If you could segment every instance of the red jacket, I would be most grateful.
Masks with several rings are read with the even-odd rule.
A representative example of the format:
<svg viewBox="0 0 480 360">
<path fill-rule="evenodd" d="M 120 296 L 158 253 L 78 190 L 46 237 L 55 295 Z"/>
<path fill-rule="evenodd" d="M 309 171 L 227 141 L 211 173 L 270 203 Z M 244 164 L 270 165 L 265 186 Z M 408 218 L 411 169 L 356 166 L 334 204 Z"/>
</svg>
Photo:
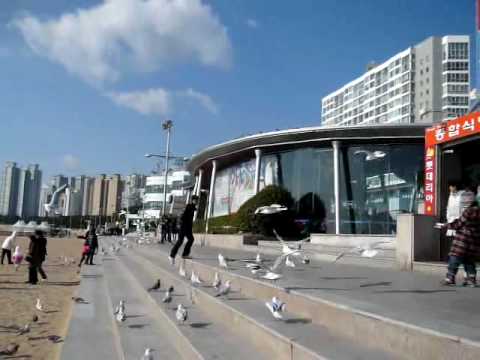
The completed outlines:
<svg viewBox="0 0 480 360">
<path fill-rule="evenodd" d="M 458 256 L 462 257 L 464 256 L 471 257 L 475 259 L 480 259 L 480 208 L 477 206 L 472 206 L 463 211 L 462 216 L 448 225 L 448 228 L 456 230 L 455 236 L 453 240 L 449 254 L 451 256 Z"/>
</svg>

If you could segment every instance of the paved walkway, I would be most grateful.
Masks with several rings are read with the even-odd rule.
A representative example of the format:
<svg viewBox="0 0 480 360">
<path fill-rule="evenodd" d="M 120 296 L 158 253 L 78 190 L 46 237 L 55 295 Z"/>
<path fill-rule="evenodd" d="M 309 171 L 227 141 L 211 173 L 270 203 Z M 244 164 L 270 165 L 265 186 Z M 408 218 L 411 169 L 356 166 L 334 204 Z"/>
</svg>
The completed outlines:
<svg viewBox="0 0 480 360">
<path fill-rule="evenodd" d="M 310 265 L 299 264 L 296 268 L 285 268 L 284 273 L 285 277 L 277 282 L 277 285 L 288 290 L 293 290 L 389 318 L 480 342 L 480 288 L 444 287 L 439 284 L 441 277 L 433 275 L 359 266 L 312 261 Z M 255 254 L 251 252 L 194 246 L 192 253 L 194 260 L 210 265 L 218 265 L 217 256 L 219 252 L 231 259 L 241 259 L 254 258 Z M 252 276 L 240 261 L 232 261 L 229 271 L 248 276 Z M 162 256 L 167 256 L 170 245 L 155 245 L 150 248 L 152 252 Z M 273 260 L 273 256 L 265 255 L 264 259 Z M 460 273 L 458 283 L 462 281 Z"/>
</svg>

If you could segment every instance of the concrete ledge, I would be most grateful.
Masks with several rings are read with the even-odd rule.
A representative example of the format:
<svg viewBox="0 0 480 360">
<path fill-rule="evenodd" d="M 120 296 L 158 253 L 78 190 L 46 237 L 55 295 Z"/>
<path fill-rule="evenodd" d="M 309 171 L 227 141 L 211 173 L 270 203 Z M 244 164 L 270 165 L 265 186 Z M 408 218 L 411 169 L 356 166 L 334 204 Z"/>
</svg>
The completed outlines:
<svg viewBox="0 0 480 360">
<path fill-rule="evenodd" d="M 258 245 L 258 236 L 250 234 L 240 234 L 236 235 L 226 234 L 206 234 L 198 233 L 194 235 L 196 241 L 204 246 L 214 247 L 221 248 L 238 249 L 242 249 L 244 245 Z"/>
<path fill-rule="evenodd" d="M 311 234 L 310 239 L 311 244 L 316 244 L 321 245 L 341 247 L 354 247 L 360 244 L 365 244 L 372 243 L 380 241 L 387 241 L 391 242 L 395 245 L 396 235 L 364 235 L 338 234 L 340 235 L 332 234 Z M 391 247 L 389 248 L 393 249 L 396 247 Z"/>
</svg>

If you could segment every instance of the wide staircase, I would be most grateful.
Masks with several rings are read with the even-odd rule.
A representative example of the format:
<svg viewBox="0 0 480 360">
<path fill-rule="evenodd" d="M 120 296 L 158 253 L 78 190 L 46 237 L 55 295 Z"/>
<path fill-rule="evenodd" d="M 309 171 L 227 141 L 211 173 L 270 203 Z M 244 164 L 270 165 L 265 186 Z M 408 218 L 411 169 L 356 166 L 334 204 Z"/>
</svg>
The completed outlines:
<svg viewBox="0 0 480 360">
<path fill-rule="evenodd" d="M 125 244 L 119 237 L 101 238 L 101 246 L 108 254 L 96 256 L 96 266 L 83 266 L 81 273 L 81 284 L 77 295 L 89 303 L 75 303 L 69 331 L 62 352 L 62 359 L 141 359 L 146 348 L 153 349 L 153 359 L 278 359 L 282 360 L 321 359 L 480 359 L 480 335 L 476 315 L 471 319 L 452 319 L 452 324 L 447 319 L 456 314 L 450 309 L 444 309 L 443 317 L 430 324 L 420 315 L 425 313 L 424 308 L 417 304 L 408 315 L 399 310 L 390 317 L 386 316 L 389 304 L 378 300 L 376 296 L 381 297 L 384 285 L 374 277 L 383 278 L 385 270 L 374 269 L 369 282 L 357 286 L 357 282 L 367 278 L 358 267 L 330 269 L 326 264 L 314 262 L 308 265 L 298 263 L 296 268 L 287 270 L 284 278 L 275 284 L 253 276 L 241 260 L 254 258 L 256 253 L 212 248 L 194 248 L 194 260 L 177 260 L 176 266 L 170 266 L 167 256 L 168 246 L 138 244 L 135 238 L 129 238 L 127 247 L 121 246 L 118 252 L 112 251 L 111 246 Z M 265 305 L 275 295 L 287 304 L 283 320 L 275 320 Z M 218 298 L 212 284 L 216 272 L 223 282 L 232 280 L 232 293 Z M 123 299 L 126 303 L 126 321 L 117 323 L 112 310 Z M 180 303 L 186 307 L 189 317 L 185 323 L 177 323 L 174 310 Z M 460 289 L 457 305 L 462 306 L 470 294 L 478 293 L 480 289 Z M 318 281 L 328 282 L 340 278 L 349 285 L 341 288 L 319 286 Z M 217 252 L 222 252 L 229 260 L 227 269 L 218 267 Z M 173 301 L 167 305 L 162 302 L 166 289 L 174 286 Z M 192 269 L 198 274 L 203 283 L 195 286 L 189 281 Z M 161 279 L 161 288 L 156 291 L 146 291 L 157 279 Z M 391 273 L 400 284 L 407 284 L 409 279 Z M 409 295 L 398 291 L 398 309 L 403 309 L 402 296 Z M 411 296 L 435 296 L 422 286 L 425 293 L 416 293 Z M 182 264 L 188 277 L 180 276 L 178 269 Z M 273 261 L 273 255 L 264 256 L 266 262 Z M 433 301 L 432 305 L 435 309 L 443 304 Z M 350 285 L 352 291 L 350 300 L 348 290 Z M 395 293 L 382 295 L 391 297 Z"/>
</svg>

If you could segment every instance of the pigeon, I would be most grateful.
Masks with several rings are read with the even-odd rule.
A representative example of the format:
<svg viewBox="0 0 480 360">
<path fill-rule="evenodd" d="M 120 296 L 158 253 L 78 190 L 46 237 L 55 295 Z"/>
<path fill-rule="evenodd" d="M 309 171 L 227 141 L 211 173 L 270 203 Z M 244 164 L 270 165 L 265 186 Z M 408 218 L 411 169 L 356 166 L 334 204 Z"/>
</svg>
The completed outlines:
<svg viewBox="0 0 480 360">
<path fill-rule="evenodd" d="M 125 312 L 125 302 L 124 300 L 120 300 L 120 301 L 116 308 L 115 307 L 114 315 L 116 315 L 120 312 Z"/>
<path fill-rule="evenodd" d="M 155 359 L 153 357 L 152 351 L 153 353 L 153 349 L 149 348 L 148 347 L 145 351 L 143 357 L 142 355 L 142 360 L 151 360 Z"/>
<path fill-rule="evenodd" d="M 44 310 L 43 306 L 40 300 L 40 298 L 37 298 L 36 307 L 37 310 L 43 312 Z"/>
<path fill-rule="evenodd" d="M 46 211 L 48 215 L 53 215 L 58 208 L 58 199 L 60 195 L 60 193 L 68 187 L 68 184 L 65 184 L 55 190 L 49 203 L 45 204 L 44 205 L 45 211 Z"/>
<path fill-rule="evenodd" d="M 181 264 L 179 270 L 179 275 L 183 277 L 186 277 L 186 272 L 184 267 L 183 264 Z"/>
<path fill-rule="evenodd" d="M 287 256 L 285 261 L 285 265 L 288 267 L 290 267 L 294 268 L 296 266 L 294 262 L 291 260 L 289 256 Z"/>
<path fill-rule="evenodd" d="M 218 273 L 219 272 L 215 272 L 214 280 L 212 286 L 213 284 L 213 288 L 216 288 L 214 289 L 218 290 L 221 284 L 221 280 Z"/>
<path fill-rule="evenodd" d="M 90 303 L 83 298 L 81 297 L 74 297 L 76 296 L 72 297 L 72 300 L 77 303 L 82 304 L 88 304 Z"/>
<path fill-rule="evenodd" d="M 216 295 L 215 296 L 215 297 L 226 296 L 230 292 L 231 286 L 231 281 L 229 280 L 227 280 L 224 284 L 220 286 Z"/>
<path fill-rule="evenodd" d="M 283 211 L 289 210 L 288 209 L 288 208 L 284 206 L 277 204 L 272 204 L 269 206 L 262 206 L 256 209 L 254 213 L 257 215 L 258 214 L 267 215 L 279 213 Z"/>
<path fill-rule="evenodd" d="M 262 276 L 261 277 L 267 280 L 270 280 L 275 281 L 283 277 L 283 275 L 269 271 L 267 271 L 267 273 Z"/>
<path fill-rule="evenodd" d="M 307 265 L 310 264 L 310 259 L 306 256 L 305 255 L 302 259 L 302 263 Z"/>
<path fill-rule="evenodd" d="M 50 341 L 54 343 L 58 343 L 61 342 L 61 337 L 57 335 L 50 335 L 46 338 Z"/>
<path fill-rule="evenodd" d="M 184 308 L 182 304 L 178 304 L 176 312 L 176 318 L 179 323 L 184 323 L 188 318 L 188 313 L 186 309 Z"/>
<path fill-rule="evenodd" d="M 35 313 L 32 318 L 33 323 L 34 322 L 37 322 L 39 318 L 38 317 Z"/>
<path fill-rule="evenodd" d="M 259 264 L 263 262 L 263 258 L 262 260 L 260 253 L 257 253 L 255 261 L 258 265 Z"/>
<path fill-rule="evenodd" d="M 18 329 L 18 335 L 22 335 L 27 333 L 30 332 L 30 325 L 28 322 L 25 326 Z"/>
<path fill-rule="evenodd" d="M 302 240 L 293 242 L 293 244 L 287 244 L 283 239 L 277 232 L 274 228 L 273 232 L 278 241 L 281 243 L 282 247 L 282 254 L 286 255 L 290 253 L 294 256 L 299 256 L 301 251 L 303 251 L 302 247 L 304 243 L 308 241 L 310 238 L 308 237 Z"/>
<path fill-rule="evenodd" d="M 4 349 L 0 351 L 0 355 L 13 355 L 18 351 L 19 345 L 15 343 L 9 343 Z"/>
<path fill-rule="evenodd" d="M 117 314 L 116 312 L 116 320 L 121 323 L 122 322 L 126 320 L 126 315 L 124 311 L 120 310 Z"/>
<path fill-rule="evenodd" d="M 148 292 L 159 290 L 161 287 L 161 281 L 162 280 L 158 279 L 157 280 L 154 284 L 154 285 L 147 289 Z"/>
<path fill-rule="evenodd" d="M 350 250 L 346 251 L 343 252 L 338 255 L 337 256 L 333 262 L 334 263 L 336 262 L 343 257 L 348 253 L 351 253 L 359 255 L 362 257 L 371 258 L 375 257 L 379 252 L 378 250 L 380 245 L 388 243 L 392 243 L 389 241 L 379 241 L 373 243 L 360 245 Z"/>
<path fill-rule="evenodd" d="M 281 313 L 285 311 L 286 305 L 287 304 L 283 303 L 279 298 L 273 297 L 271 302 L 266 302 L 265 304 L 272 314 L 274 318 L 279 320 L 283 319 Z"/>
<path fill-rule="evenodd" d="M 227 268 L 228 266 L 226 260 L 223 255 L 219 253 L 218 255 L 218 259 L 220 267 Z"/>
<path fill-rule="evenodd" d="M 195 272 L 196 271 L 192 270 L 191 278 L 191 282 L 193 286 L 202 284 L 202 282 L 199 277 Z"/>
<path fill-rule="evenodd" d="M 173 288 L 172 286 L 166 291 L 165 295 L 162 300 L 162 303 L 170 303 L 172 300 L 172 296 Z"/>
</svg>

